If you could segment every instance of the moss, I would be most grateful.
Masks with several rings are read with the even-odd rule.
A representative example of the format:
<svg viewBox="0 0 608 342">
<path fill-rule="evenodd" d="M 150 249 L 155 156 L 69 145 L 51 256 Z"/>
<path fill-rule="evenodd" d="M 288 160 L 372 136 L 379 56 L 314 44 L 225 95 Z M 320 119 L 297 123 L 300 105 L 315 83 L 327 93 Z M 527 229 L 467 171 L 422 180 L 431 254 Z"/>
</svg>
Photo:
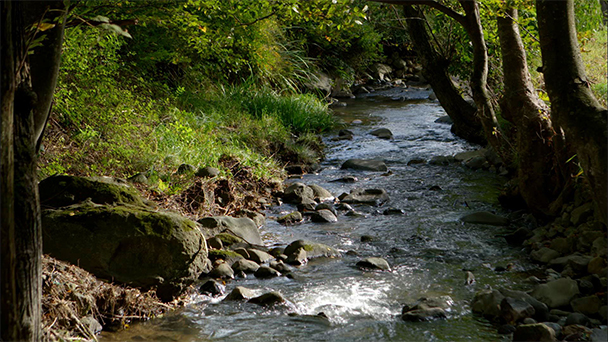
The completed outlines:
<svg viewBox="0 0 608 342">
<path fill-rule="evenodd" d="M 233 251 L 227 250 L 210 250 L 208 256 L 209 254 L 209 259 L 214 260 L 221 259 L 226 260 L 232 258 L 241 258 L 243 257 L 239 254 Z"/>
<path fill-rule="evenodd" d="M 233 244 L 242 242 L 243 240 L 240 238 L 231 234 L 224 233 L 220 233 L 215 236 L 215 237 L 219 238 L 224 246 L 228 246 L 233 245 Z"/>
<path fill-rule="evenodd" d="M 305 251 L 310 252 L 314 250 L 314 247 L 311 245 L 307 245 L 309 244 L 305 245 L 303 246 L 305 247 L 303 247 Z"/>
</svg>

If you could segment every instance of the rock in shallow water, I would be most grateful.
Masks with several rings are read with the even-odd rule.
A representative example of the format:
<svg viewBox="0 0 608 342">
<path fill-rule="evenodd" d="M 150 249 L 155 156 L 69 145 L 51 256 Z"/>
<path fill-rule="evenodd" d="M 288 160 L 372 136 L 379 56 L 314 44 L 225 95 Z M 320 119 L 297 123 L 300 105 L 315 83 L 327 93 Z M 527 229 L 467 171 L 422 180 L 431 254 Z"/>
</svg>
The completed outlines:
<svg viewBox="0 0 608 342">
<path fill-rule="evenodd" d="M 381 160 L 371 159 L 372 160 L 356 159 L 349 159 L 342 164 L 341 169 L 352 169 L 366 171 L 374 171 L 385 172 L 389 170 L 385 163 Z"/>
<path fill-rule="evenodd" d="M 263 306 L 270 306 L 278 304 L 285 303 L 285 299 L 284 298 L 280 293 L 276 292 L 270 292 L 257 297 L 252 298 L 247 302 Z"/>
<path fill-rule="evenodd" d="M 253 291 L 249 289 L 244 287 L 238 286 L 237 285 L 225 299 L 226 300 L 246 300 L 253 297 L 254 296 Z"/>
<path fill-rule="evenodd" d="M 505 226 L 509 224 L 509 220 L 507 219 L 486 211 L 479 211 L 481 212 L 476 212 L 464 215 L 460 219 L 461 221 L 466 223 L 483 224 L 498 226 Z"/>
<path fill-rule="evenodd" d="M 537 323 L 535 324 L 527 324 L 518 326 L 516 330 L 513 334 L 513 342 L 538 341 L 555 341 L 556 339 L 555 333 L 553 329 L 541 323 Z"/>
<path fill-rule="evenodd" d="M 361 268 L 371 269 L 386 270 L 390 270 L 390 266 L 386 260 L 382 258 L 376 257 L 370 257 L 357 262 L 357 264 L 356 265 Z"/>
</svg>

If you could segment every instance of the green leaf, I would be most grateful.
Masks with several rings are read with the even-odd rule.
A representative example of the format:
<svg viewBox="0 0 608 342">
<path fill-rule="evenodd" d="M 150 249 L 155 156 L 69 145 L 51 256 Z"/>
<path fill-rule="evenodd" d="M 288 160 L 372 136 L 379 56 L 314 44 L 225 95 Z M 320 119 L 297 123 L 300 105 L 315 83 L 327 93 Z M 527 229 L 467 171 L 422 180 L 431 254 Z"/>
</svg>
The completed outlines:
<svg viewBox="0 0 608 342">
<path fill-rule="evenodd" d="M 120 26 L 113 24 L 102 24 L 99 26 L 103 29 L 116 33 L 116 34 L 124 36 L 128 38 L 132 38 L 132 37 L 127 31 L 123 30 Z"/>
</svg>

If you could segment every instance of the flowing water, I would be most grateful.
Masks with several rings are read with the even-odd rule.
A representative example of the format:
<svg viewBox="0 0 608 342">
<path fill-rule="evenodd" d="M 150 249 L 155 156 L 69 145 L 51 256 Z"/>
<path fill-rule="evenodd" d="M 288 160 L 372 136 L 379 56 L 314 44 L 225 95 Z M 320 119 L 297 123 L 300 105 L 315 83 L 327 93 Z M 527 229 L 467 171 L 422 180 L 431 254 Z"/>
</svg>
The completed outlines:
<svg viewBox="0 0 608 342">
<path fill-rule="evenodd" d="M 261 232 L 267 246 L 285 246 L 296 239 L 309 239 L 329 245 L 343 252 L 343 258 L 314 260 L 294 270 L 294 279 L 282 277 L 261 281 L 252 276 L 227 282 L 227 294 L 237 285 L 253 289 L 258 294 L 277 290 L 290 302 L 287 307 L 267 309 L 248 303 L 222 302 L 222 298 L 196 297 L 192 304 L 163 318 L 135 325 L 123 332 L 103 335 L 101 340 L 248 341 L 498 341 L 503 339 L 487 321 L 472 314 L 469 304 L 475 292 L 488 286 L 521 289 L 521 278 L 517 274 L 529 267 L 522 261 L 522 254 L 496 235 L 504 232 L 504 228 L 481 225 L 462 225 L 458 217 L 472 210 L 490 210 L 503 215 L 495 200 L 502 181 L 495 174 L 485 171 L 473 171 L 458 164 L 439 166 L 424 163 L 407 165 L 410 160 L 450 155 L 476 148 L 450 134 L 448 125 L 433 122 L 446 114 L 437 103 L 426 101 L 398 101 L 382 102 L 370 98 L 351 101 L 347 107 L 337 110 L 335 114 L 346 123 L 356 119 L 363 121 L 363 125 L 346 125 L 355 134 L 352 141 L 330 141 L 336 132 L 326 137 L 327 155 L 318 174 L 303 176 L 302 183 L 322 185 L 336 196 L 355 187 L 387 189 L 391 201 L 381 207 L 355 206 L 365 217 L 339 216 L 339 222 L 330 224 L 308 223 L 286 227 L 269 218 Z M 449 296 L 451 305 L 446 319 L 423 322 L 404 322 L 399 318 L 403 304 L 420 298 Z M 340 170 L 341 163 L 348 158 L 379 158 L 385 160 L 393 174 Z M 364 272 L 355 267 L 356 261 L 369 256 L 384 257 L 393 269 L 389 272 Z M 394 135 L 394 140 L 381 140 L 368 133 L 379 126 L 390 129 Z M 267 217 L 274 217 L 296 210 L 293 206 L 285 204 L 267 211 Z M 473 286 L 464 286 L 464 269 L 472 269 L 478 280 Z M 349 184 L 330 181 L 348 175 L 356 175 L 360 182 Z M 499 274 L 492 269 L 509 263 L 515 264 L 514 271 Z M 381 215 L 386 207 L 404 209 L 405 215 Z M 360 242 L 363 235 L 372 236 L 371 242 Z M 328 320 L 315 315 L 321 312 L 326 313 Z M 440 191 L 429 190 L 433 186 L 440 186 Z"/>
</svg>

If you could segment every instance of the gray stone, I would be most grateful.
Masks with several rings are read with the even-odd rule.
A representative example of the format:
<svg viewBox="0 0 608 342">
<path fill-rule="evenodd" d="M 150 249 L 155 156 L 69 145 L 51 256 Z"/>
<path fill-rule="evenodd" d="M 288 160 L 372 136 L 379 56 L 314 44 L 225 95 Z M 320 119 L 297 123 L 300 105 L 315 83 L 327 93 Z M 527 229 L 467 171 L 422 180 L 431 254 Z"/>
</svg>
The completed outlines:
<svg viewBox="0 0 608 342">
<path fill-rule="evenodd" d="M 558 257 L 559 257 L 560 253 L 552 249 L 546 247 L 542 247 L 541 249 L 533 251 L 530 255 L 532 259 L 538 262 L 546 264 L 550 262 L 552 260 Z"/>
<path fill-rule="evenodd" d="M 447 115 L 446 115 L 439 118 L 434 121 L 436 123 L 449 124 L 449 125 L 453 124 L 453 120 Z"/>
<path fill-rule="evenodd" d="M 514 298 L 519 300 L 523 300 L 529 304 L 534 308 L 535 312 L 532 317 L 539 321 L 543 321 L 548 320 L 549 310 L 546 304 L 541 302 L 530 295 L 522 291 L 518 291 L 507 289 L 499 289 L 500 292 L 506 297 Z"/>
<path fill-rule="evenodd" d="M 254 273 L 258 270 L 260 266 L 255 262 L 250 260 L 245 259 L 241 259 L 239 260 L 238 260 L 232 264 L 232 268 L 236 273 L 240 272 L 249 273 Z"/>
<path fill-rule="evenodd" d="M 330 223 L 337 222 L 338 220 L 336 216 L 329 210 L 325 209 L 321 209 L 316 211 L 312 213 L 311 218 L 312 222 L 321 223 Z"/>
<path fill-rule="evenodd" d="M 254 295 L 251 289 L 239 286 L 236 286 L 225 299 L 226 300 L 246 300 L 253 297 Z"/>
<path fill-rule="evenodd" d="M 541 323 L 553 329 L 555 333 L 556 338 L 559 338 L 561 334 L 562 328 L 563 327 L 559 324 L 554 322 L 543 322 Z"/>
<path fill-rule="evenodd" d="M 249 257 L 248 259 L 253 261 L 259 264 L 262 264 L 269 261 L 273 259 L 274 257 L 268 253 L 260 250 L 254 249 L 247 249 L 248 254 L 249 252 Z"/>
<path fill-rule="evenodd" d="M 284 252 L 286 256 L 291 256 L 294 252 L 298 252 L 298 249 L 303 248 L 306 252 L 308 259 L 323 257 L 332 258 L 341 256 L 339 252 L 333 248 L 323 244 L 306 240 L 296 240 L 286 247 Z"/>
<path fill-rule="evenodd" d="M 215 280 L 211 279 L 206 282 L 199 288 L 199 292 L 206 295 L 215 296 L 222 295 L 225 291 L 225 286 L 219 283 Z"/>
<path fill-rule="evenodd" d="M 211 270 L 208 274 L 209 277 L 217 279 L 233 279 L 234 277 L 234 272 L 232 268 L 226 263 L 221 263 Z"/>
<path fill-rule="evenodd" d="M 603 231 L 584 231 L 579 234 L 579 237 L 577 243 L 579 251 L 580 250 L 588 250 L 591 248 L 594 241 L 599 238 L 605 239 Z"/>
<path fill-rule="evenodd" d="M 238 217 L 247 217 L 253 220 L 257 227 L 262 227 L 265 223 L 265 216 L 262 214 L 253 210 L 241 209 L 234 214 Z"/>
<path fill-rule="evenodd" d="M 82 326 L 84 326 L 86 330 L 90 333 L 91 336 L 94 336 L 98 334 L 102 331 L 103 327 L 93 316 L 89 315 L 79 319 Z"/>
<path fill-rule="evenodd" d="M 432 165 L 448 165 L 453 162 L 454 162 L 454 158 L 450 156 L 435 156 L 431 158 L 428 163 Z"/>
<path fill-rule="evenodd" d="M 270 292 L 257 297 L 252 298 L 247 302 L 263 306 L 273 306 L 273 305 L 285 303 L 285 300 L 281 294 L 277 292 Z"/>
<path fill-rule="evenodd" d="M 589 202 L 589 203 L 584 204 L 574 209 L 570 214 L 570 220 L 573 225 L 576 226 L 580 224 L 585 222 L 587 218 L 592 216 L 593 214 L 593 203 Z"/>
<path fill-rule="evenodd" d="M 309 184 L 311 185 L 307 185 L 313 190 L 314 197 L 313 200 L 324 201 L 330 201 L 334 199 L 335 198 L 332 193 L 318 185 L 314 184 Z"/>
<path fill-rule="evenodd" d="M 133 183 L 148 184 L 148 179 L 146 175 L 146 173 L 140 172 L 128 178 L 128 182 L 129 181 Z"/>
<path fill-rule="evenodd" d="M 489 165 L 486 160 L 485 157 L 481 156 L 477 156 L 467 160 L 464 163 L 465 166 L 473 170 L 477 170 L 483 168 L 487 166 L 489 167 Z"/>
<path fill-rule="evenodd" d="M 171 300 L 196 279 L 201 273 L 209 271 L 210 265 L 205 237 L 193 221 L 179 215 L 165 212 L 159 212 L 141 207 L 129 206 L 99 205 L 88 202 L 56 210 L 43 210 L 42 217 L 43 253 L 79 266 L 100 278 L 128 284 L 146 289 L 156 286 L 158 295 L 164 300 Z"/>
<path fill-rule="evenodd" d="M 295 265 L 302 265 L 306 263 L 307 261 L 307 253 L 303 246 L 294 251 L 290 254 L 287 257 L 286 261 L 288 264 Z"/>
<path fill-rule="evenodd" d="M 222 240 L 220 238 L 216 237 L 212 237 L 207 240 L 207 246 L 210 248 L 214 249 L 218 249 L 218 250 L 223 248 Z"/>
<path fill-rule="evenodd" d="M 471 306 L 473 312 L 481 314 L 492 319 L 495 319 L 501 316 L 500 305 L 502 301 L 505 297 L 500 291 L 496 290 L 483 290 L 476 293 L 472 301 Z"/>
<path fill-rule="evenodd" d="M 556 251 L 561 254 L 563 254 L 567 253 L 571 251 L 571 245 L 567 239 L 563 237 L 556 237 L 558 238 L 554 238 L 551 242 L 550 248 Z"/>
<path fill-rule="evenodd" d="M 330 181 L 333 182 L 350 183 L 354 183 L 358 181 L 358 178 L 353 176 L 346 176 L 344 177 Z"/>
<path fill-rule="evenodd" d="M 356 265 L 361 268 L 371 269 L 386 270 L 390 270 L 390 266 L 386 260 L 382 258 L 376 257 L 370 257 L 359 261 Z"/>
<path fill-rule="evenodd" d="M 540 284 L 535 287 L 531 294 L 535 298 L 544 303 L 550 308 L 556 308 L 569 305 L 570 301 L 579 293 L 577 282 L 574 280 L 565 278 L 561 278 L 549 282 L 545 284 Z"/>
<path fill-rule="evenodd" d="M 512 322 L 514 323 L 533 316 L 535 312 L 535 310 L 533 306 L 522 300 L 508 297 L 503 299 L 500 306 L 501 308 L 502 318 L 507 322 Z"/>
<path fill-rule="evenodd" d="M 608 253 L 607 254 L 608 248 L 608 243 L 606 238 L 602 237 L 600 237 L 593 241 L 592 245 L 591 250 L 592 255 L 600 256 L 604 256 L 605 257 Z"/>
<path fill-rule="evenodd" d="M 381 81 L 384 81 L 392 72 L 392 68 L 389 66 L 385 64 L 379 63 L 375 63 L 371 68 L 372 76 Z"/>
<path fill-rule="evenodd" d="M 481 211 L 479 212 L 475 212 L 464 215 L 460 218 L 461 221 L 467 223 L 484 224 L 498 226 L 505 226 L 509 224 L 509 220 L 507 219 L 486 211 Z"/>
<path fill-rule="evenodd" d="M 243 247 L 239 247 L 232 250 L 236 253 L 240 255 L 244 258 L 249 260 L 250 259 L 250 255 L 248 251 Z"/>
<path fill-rule="evenodd" d="M 389 129 L 384 128 L 380 128 L 370 132 L 370 134 L 375 136 L 381 139 L 384 139 L 389 140 L 393 138 L 393 134 L 392 133 Z"/>
<path fill-rule="evenodd" d="M 594 328 L 596 329 L 592 329 L 592 332 L 590 337 L 590 341 L 593 342 L 603 342 L 608 341 L 608 329 L 604 328 L 602 329 Z"/>
<path fill-rule="evenodd" d="M 427 321 L 435 319 L 446 318 L 447 316 L 445 310 L 441 308 L 437 307 L 422 307 L 407 312 L 401 315 L 402 320 L 407 321 L 411 321 L 415 322 L 422 321 Z"/>
<path fill-rule="evenodd" d="M 216 168 L 207 166 L 208 167 L 203 167 L 199 168 L 195 174 L 196 176 L 209 178 L 219 176 L 220 172 L 220 170 Z"/>
<path fill-rule="evenodd" d="M 383 215 L 404 215 L 405 213 L 406 212 L 402 209 L 396 208 L 388 208 L 383 211 Z"/>
<path fill-rule="evenodd" d="M 599 256 L 590 260 L 587 266 L 587 272 L 591 274 L 604 275 L 607 273 L 607 265 L 606 258 L 601 256 Z"/>
<path fill-rule="evenodd" d="M 475 150 L 477 151 L 472 151 L 457 153 L 459 154 L 454 155 L 454 159 L 458 162 L 464 162 L 471 159 L 475 157 L 483 156 L 485 151 L 481 150 Z"/>
<path fill-rule="evenodd" d="M 299 182 L 296 182 L 287 187 L 284 191 L 283 198 L 284 202 L 295 204 L 299 204 L 309 202 L 314 202 L 315 195 L 313 189 L 307 185 Z"/>
<path fill-rule="evenodd" d="M 578 312 L 588 316 L 593 315 L 599 312 L 601 301 L 599 297 L 595 295 L 583 297 L 572 300 L 570 304 L 571 304 L 572 308 L 575 312 Z"/>
<path fill-rule="evenodd" d="M 575 313 L 571 313 L 567 316 L 565 324 L 566 326 L 571 325 L 578 325 L 587 326 L 591 323 L 590 322 L 589 318 L 585 315 L 581 313 L 577 312 L 573 312 Z"/>
<path fill-rule="evenodd" d="M 383 189 L 353 189 L 350 193 L 341 199 L 342 202 L 350 204 L 363 204 L 374 205 L 378 206 L 386 202 L 390 199 L 388 193 Z"/>
<path fill-rule="evenodd" d="M 303 215 L 299 211 L 295 211 L 295 212 L 290 213 L 280 217 L 277 220 L 277 222 L 288 225 L 290 224 L 294 224 L 302 221 L 303 219 Z"/>
<path fill-rule="evenodd" d="M 269 265 L 272 268 L 276 270 L 281 273 L 285 274 L 291 272 L 291 268 L 282 261 L 271 261 Z"/>
<path fill-rule="evenodd" d="M 541 323 L 534 324 L 519 325 L 516 330 L 513 334 L 513 342 L 520 342 L 540 341 L 545 342 L 556 341 L 555 331 L 551 328 Z"/>
<path fill-rule="evenodd" d="M 381 160 L 372 159 L 368 160 L 360 159 L 349 159 L 342 164 L 341 169 L 351 169 L 367 171 L 374 171 L 385 172 L 389 170 L 385 163 Z"/>
<path fill-rule="evenodd" d="M 327 209 L 325 210 L 330 210 L 337 218 L 338 213 L 336 209 L 333 204 L 329 203 L 319 203 L 315 208 L 316 211 Z"/>
<path fill-rule="evenodd" d="M 214 236 L 220 233 L 229 233 L 242 239 L 251 244 L 262 245 L 263 243 L 257 226 L 253 220 L 245 217 L 237 218 L 226 216 L 214 216 L 212 217 L 205 217 L 197 221 L 201 226 L 201 230 L 206 234 L 210 236 Z"/>
<path fill-rule="evenodd" d="M 579 254 L 580 253 L 576 253 L 571 255 L 557 258 L 549 262 L 549 266 L 558 270 L 563 270 L 566 266 L 570 266 L 574 271 L 578 273 L 582 273 L 587 271 L 587 267 L 592 257 Z"/>
<path fill-rule="evenodd" d="M 265 279 L 276 277 L 280 276 L 282 274 L 280 272 L 270 267 L 266 266 L 260 266 L 259 268 L 254 274 L 256 278 Z"/>
</svg>

